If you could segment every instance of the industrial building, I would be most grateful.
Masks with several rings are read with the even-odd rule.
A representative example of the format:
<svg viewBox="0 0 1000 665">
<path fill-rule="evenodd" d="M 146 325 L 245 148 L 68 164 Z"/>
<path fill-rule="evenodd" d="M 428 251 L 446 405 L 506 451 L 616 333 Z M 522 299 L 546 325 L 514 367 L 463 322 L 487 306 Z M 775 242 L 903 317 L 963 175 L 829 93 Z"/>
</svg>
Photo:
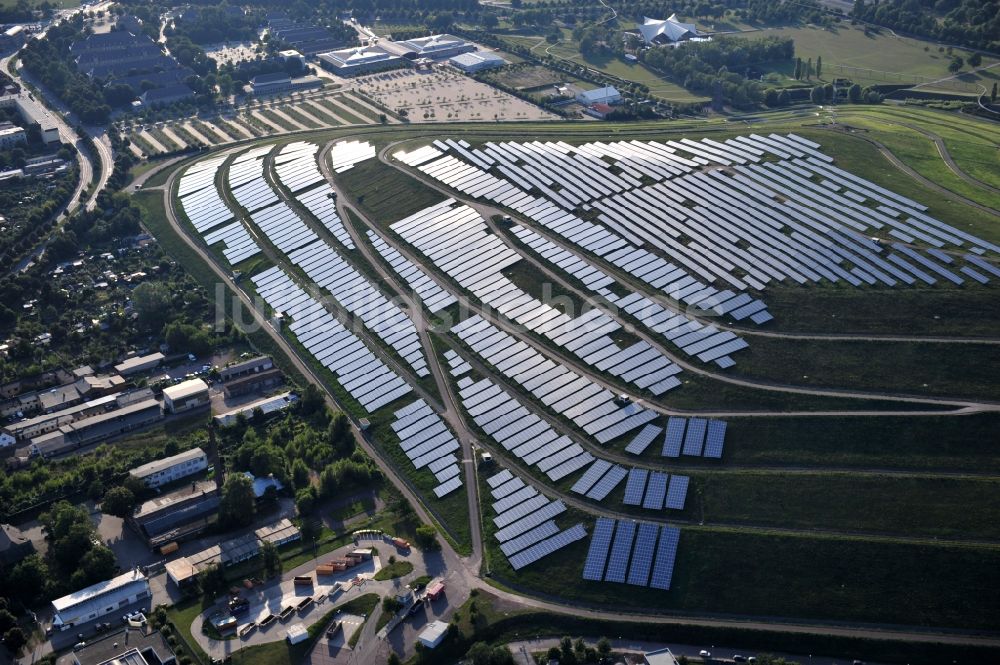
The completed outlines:
<svg viewBox="0 0 1000 665">
<path fill-rule="evenodd" d="M 214 564 L 224 567 L 228 567 L 257 556 L 260 552 L 261 544 L 255 533 L 249 533 L 207 548 L 197 553 L 186 556 L 179 557 L 168 562 L 164 566 L 169 580 L 173 582 L 176 586 L 181 587 L 193 581 L 197 574 Z"/>
<path fill-rule="evenodd" d="M 164 358 L 162 353 L 156 352 L 149 355 L 129 357 L 121 363 L 115 366 L 115 371 L 122 376 L 128 376 L 153 369 L 160 365 Z"/>
<path fill-rule="evenodd" d="M 54 613 L 53 626 L 63 631 L 77 624 L 86 622 L 117 611 L 121 607 L 126 606 L 150 596 L 150 589 L 147 577 L 137 570 L 131 570 L 110 580 L 98 583 L 53 601 L 52 606 Z"/>
<path fill-rule="evenodd" d="M 254 533 L 261 542 L 269 542 L 276 546 L 280 546 L 300 539 L 301 535 L 300 530 L 287 518 L 283 518 L 277 522 L 258 528 Z"/>
<path fill-rule="evenodd" d="M 0 96 L 0 108 L 14 108 L 26 124 L 38 126 L 42 140 L 45 144 L 58 143 L 60 139 L 58 126 L 50 113 L 34 99 L 31 94 L 22 92 L 21 94 L 13 94 Z"/>
<path fill-rule="evenodd" d="M 164 409 L 174 414 L 185 412 L 209 404 L 209 387 L 201 378 L 194 378 L 163 389 Z"/>
<path fill-rule="evenodd" d="M 283 72 L 274 72 L 276 73 L 263 74 L 255 76 L 245 90 L 255 96 L 263 96 L 317 89 L 323 86 L 322 80 L 315 76 L 305 76 L 294 78 Z"/>
<path fill-rule="evenodd" d="M 266 390 L 283 383 L 283 375 L 280 370 L 274 368 L 260 372 L 244 376 L 230 381 L 224 384 L 224 393 L 227 398 L 237 397 L 254 393 Z"/>
<path fill-rule="evenodd" d="M 194 91 L 184 83 L 174 83 L 163 87 L 147 90 L 138 97 L 143 106 L 154 108 L 160 106 L 165 106 L 180 101 L 192 100 L 195 96 Z"/>
<path fill-rule="evenodd" d="M 195 536 L 204 531 L 217 515 L 220 501 L 219 489 L 214 481 L 200 481 L 154 498 L 142 504 L 128 520 L 131 526 L 153 547 Z"/>
<path fill-rule="evenodd" d="M 225 382 L 251 374 L 273 369 L 273 359 L 269 356 L 257 356 L 259 357 L 250 358 L 224 367 L 219 370 L 219 378 Z"/>
<path fill-rule="evenodd" d="M 493 52 L 483 51 L 464 53 L 450 58 L 448 63 L 467 73 L 474 73 L 482 70 L 499 67 L 507 64 L 507 61 Z"/>
<path fill-rule="evenodd" d="M 9 122 L 0 123 L 0 149 L 10 149 L 20 144 L 25 144 L 27 141 L 27 135 L 24 129 Z"/>
<path fill-rule="evenodd" d="M 29 447 L 29 455 L 47 457 L 68 452 L 75 449 L 146 427 L 162 420 L 163 414 L 159 402 L 152 398 L 125 405 L 119 408 L 61 425 L 58 430 L 33 438 Z"/>
<path fill-rule="evenodd" d="M 583 105 L 588 107 L 595 104 L 602 104 L 613 105 L 622 103 L 622 97 L 619 91 L 612 86 L 605 86 L 605 87 L 579 92 L 576 96 L 576 100 Z"/>
<path fill-rule="evenodd" d="M 440 60 L 477 50 L 477 46 L 458 37 L 448 34 L 439 34 L 426 37 L 410 39 L 391 43 L 391 48 L 400 51 L 400 55 L 411 60 L 426 58 L 434 60 Z"/>
<path fill-rule="evenodd" d="M 173 456 L 147 463 L 129 471 L 131 476 L 143 481 L 147 487 L 157 488 L 185 477 L 199 473 L 207 469 L 208 465 L 208 459 L 206 454 L 199 446 Z"/>
<path fill-rule="evenodd" d="M 368 73 L 393 69 L 409 66 L 409 62 L 400 56 L 389 52 L 380 46 L 375 45 L 350 48 L 320 53 L 317 57 L 321 66 L 328 71 L 343 77 L 350 77 Z"/>
</svg>

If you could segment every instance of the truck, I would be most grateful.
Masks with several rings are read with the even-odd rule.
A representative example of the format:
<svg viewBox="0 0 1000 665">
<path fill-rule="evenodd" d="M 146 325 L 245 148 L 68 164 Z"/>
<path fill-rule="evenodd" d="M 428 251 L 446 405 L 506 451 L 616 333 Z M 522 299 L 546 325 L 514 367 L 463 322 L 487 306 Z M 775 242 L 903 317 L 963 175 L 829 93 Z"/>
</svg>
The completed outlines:
<svg viewBox="0 0 1000 665">
<path fill-rule="evenodd" d="M 279 615 L 279 619 L 284 622 L 295 612 L 295 607 L 290 605 L 285 607 L 281 611 Z"/>
<path fill-rule="evenodd" d="M 159 551 L 161 555 L 167 555 L 171 554 L 175 552 L 179 549 L 179 545 L 176 541 L 172 541 L 160 546 Z"/>
<path fill-rule="evenodd" d="M 342 628 L 342 622 L 338 620 L 334 620 L 331 626 L 327 629 L 326 634 L 327 639 L 332 639 Z"/>
<path fill-rule="evenodd" d="M 240 599 L 232 599 L 229 603 L 229 610 L 232 615 L 236 615 L 248 611 L 249 607 L 249 601 L 246 599 Z"/>
<path fill-rule="evenodd" d="M 317 565 L 315 571 L 317 576 L 328 576 L 333 574 L 337 569 L 332 562 L 328 562 Z"/>
<path fill-rule="evenodd" d="M 435 601 L 444 594 L 445 588 L 445 583 L 441 580 L 433 582 L 428 586 L 425 597 L 428 601 Z"/>
<path fill-rule="evenodd" d="M 393 537 L 392 542 L 395 547 L 401 550 L 410 550 L 411 547 L 409 542 L 401 538 L 397 537 Z"/>
<path fill-rule="evenodd" d="M 298 603 L 297 608 L 298 611 L 301 612 L 314 602 L 314 599 L 310 596 L 308 596 Z"/>
</svg>

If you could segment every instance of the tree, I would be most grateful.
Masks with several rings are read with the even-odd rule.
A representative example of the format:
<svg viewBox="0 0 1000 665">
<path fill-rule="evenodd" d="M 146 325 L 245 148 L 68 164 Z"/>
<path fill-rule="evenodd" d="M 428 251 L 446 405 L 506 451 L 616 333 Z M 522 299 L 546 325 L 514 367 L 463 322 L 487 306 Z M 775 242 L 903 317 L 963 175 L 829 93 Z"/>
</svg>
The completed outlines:
<svg viewBox="0 0 1000 665">
<path fill-rule="evenodd" d="M 3 634 L 3 642 L 11 654 L 18 654 L 23 646 L 27 643 L 27 639 L 22 629 L 18 626 L 14 626 L 8 630 Z"/>
<path fill-rule="evenodd" d="M 991 102 L 995 102 L 997 97 L 998 91 L 998 87 L 997 82 L 994 82 L 991 93 L 990 98 L 991 98 Z"/>
<path fill-rule="evenodd" d="M 4 633 L 17 624 L 16 617 L 5 607 L 0 610 L 0 634 Z"/>
<path fill-rule="evenodd" d="M 848 92 L 848 96 L 849 100 L 853 103 L 858 103 L 861 101 L 862 93 L 862 89 L 860 85 L 855 83 L 849 87 Z"/>
<path fill-rule="evenodd" d="M 226 479 L 223 487 L 219 513 L 220 525 L 226 529 L 249 525 L 253 522 L 256 507 L 255 502 L 255 497 L 252 483 L 248 477 L 242 473 L 232 473 Z"/>
<path fill-rule="evenodd" d="M 822 77 L 822 56 L 817 56 L 816 69 L 815 71 L 817 79 Z"/>
<path fill-rule="evenodd" d="M 124 518 L 132 513 L 136 504 L 136 498 L 132 491 L 126 487 L 122 486 L 116 486 L 106 492 L 101 503 L 101 511 L 106 514 Z"/>
<path fill-rule="evenodd" d="M 797 57 L 795 61 L 794 72 L 793 77 L 797 80 L 801 79 L 802 75 L 802 61 L 800 57 Z"/>
<path fill-rule="evenodd" d="M 778 104 L 778 100 L 779 94 L 777 90 L 773 88 L 769 88 L 765 94 L 765 104 L 769 107 L 776 107 Z"/>
<path fill-rule="evenodd" d="M 387 665 L 401 665 L 401 661 L 399 657 L 395 652 L 391 652 L 387 660 Z"/>
<path fill-rule="evenodd" d="M 272 542 L 266 541 L 262 544 L 261 551 L 261 555 L 265 573 L 268 577 L 272 577 L 281 573 L 282 569 L 282 561 L 275 545 Z"/>
<path fill-rule="evenodd" d="M 491 13 L 485 13 L 482 20 L 484 26 L 487 30 L 491 30 L 496 28 L 499 24 L 499 19 L 495 14 Z"/>
<path fill-rule="evenodd" d="M 949 63 L 948 67 L 948 71 L 954 73 L 958 72 L 964 65 L 964 61 L 962 57 L 957 56 Z"/>
<path fill-rule="evenodd" d="M 197 579 L 199 585 L 204 595 L 208 597 L 215 597 L 227 589 L 227 583 L 224 571 L 220 565 L 213 563 L 198 574 Z"/>
<path fill-rule="evenodd" d="M 419 525 L 415 531 L 415 540 L 418 547 L 422 550 L 427 551 L 431 551 L 439 549 L 440 545 L 437 539 L 437 533 L 433 526 L 426 525 Z"/>
<path fill-rule="evenodd" d="M 170 305 L 171 295 L 166 285 L 158 282 L 144 282 L 132 291 L 132 300 L 134 309 L 138 316 L 138 323 L 147 331 L 160 331 L 171 309 Z"/>
<path fill-rule="evenodd" d="M 782 90 L 778 96 L 778 105 L 783 107 L 788 105 L 791 100 L 790 95 L 787 90 Z"/>
<path fill-rule="evenodd" d="M 292 478 L 293 484 L 296 489 L 301 489 L 309 487 L 310 473 L 309 467 L 300 457 L 293 462 L 292 469 Z"/>
<path fill-rule="evenodd" d="M 597 650 L 602 658 L 607 658 L 610 656 L 612 648 L 609 640 L 605 637 L 601 637 L 597 644 Z"/>
<path fill-rule="evenodd" d="M 810 95 L 810 100 L 815 104 L 822 104 L 824 100 L 825 96 L 823 86 L 816 86 L 812 88 Z"/>
<path fill-rule="evenodd" d="M 403 606 L 403 603 L 393 596 L 387 594 L 382 601 L 382 608 L 385 613 L 390 614 L 394 614 L 400 610 Z"/>
<path fill-rule="evenodd" d="M 813 66 L 812 58 L 809 58 L 805 67 L 804 75 L 807 80 L 811 79 L 814 71 Z"/>
<path fill-rule="evenodd" d="M 568 636 L 561 637 L 560 646 L 560 658 L 558 659 L 561 665 L 575 665 L 577 661 L 573 646 L 572 639 Z"/>
<path fill-rule="evenodd" d="M 982 55 L 978 52 L 973 52 L 968 58 L 967 63 L 972 67 L 979 67 L 982 62 Z"/>
</svg>

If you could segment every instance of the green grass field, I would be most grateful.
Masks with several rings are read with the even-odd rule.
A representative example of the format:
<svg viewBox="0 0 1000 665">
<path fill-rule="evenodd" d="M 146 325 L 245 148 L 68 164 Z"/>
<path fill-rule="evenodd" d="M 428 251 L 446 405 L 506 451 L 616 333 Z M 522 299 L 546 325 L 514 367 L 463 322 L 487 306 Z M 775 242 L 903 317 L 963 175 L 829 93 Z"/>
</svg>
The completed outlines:
<svg viewBox="0 0 1000 665">
<path fill-rule="evenodd" d="M 337 176 L 338 181 L 350 195 L 351 202 L 359 205 L 374 222 L 381 224 L 385 228 L 391 223 L 438 202 L 442 201 L 444 197 L 419 182 L 376 160 L 367 160 L 342 173 Z"/>
<path fill-rule="evenodd" d="M 753 39 L 768 36 L 791 37 L 795 42 L 795 54 L 805 61 L 822 57 L 823 63 L 822 79 L 827 80 L 842 76 L 862 82 L 859 72 L 838 72 L 836 65 L 902 74 L 904 78 L 884 77 L 873 72 L 865 82 L 899 83 L 920 82 L 923 78 L 936 79 L 951 76 L 947 68 L 951 58 L 945 53 L 938 52 L 937 46 L 920 40 L 896 36 L 885 30 L 878 34 L 865 35 L 863 29 L 844 24 L 830 30 L 812 26 L 769 28 L 742 33 L 737 36 Z M 962 82 L 993 84 L 993 74 L 963 75 Z M 983 67 L 997 61 L 986 56 L 983 60 Z M 966 57 L 970 54 L 957 48 L 954 54 Z"/>
</svg>

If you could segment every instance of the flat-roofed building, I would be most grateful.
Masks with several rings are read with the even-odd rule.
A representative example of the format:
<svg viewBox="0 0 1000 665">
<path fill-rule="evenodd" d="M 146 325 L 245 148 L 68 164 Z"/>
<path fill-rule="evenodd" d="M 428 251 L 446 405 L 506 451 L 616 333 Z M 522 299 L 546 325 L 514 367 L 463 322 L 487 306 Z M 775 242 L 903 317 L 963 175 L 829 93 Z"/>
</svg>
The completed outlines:
<svg viewBox="0 0 1000 665">
<path fill-rule="evenodd" d="M 209 387 L 201 378 L 194 378 L 163 389 L 164 408 L 172 413 L 179 413 L 191 410 L 209 404 Z"/>
<path fill-rule="evenodd" d="M 30 539 L 18 528 L 9 524 L 0 524 L 0 563 L 12 566 L 31 554 L 34 553 L 34 547 Z"/>
<path fill-rule="evenodd" d="M 270 542 L 276 546 L 280 546 L 300 539 L 301 535 L 300 531 L 288 518 L 284 518 L 276 522 L 259 528 L 255 532 L 258 539 L 262 542 Z"/>
<path fill-rule="evenodd" d="M 150 370 L 160 365 L 164 358 L 162 353 L 157 352 L 151 354 L 129 358 L 115 366 L 115 371 L 122 376 L 126 376 Z"/>
<path fill-rule="evenodd" d="M 507 64 L 507 61 L 495 53 L 486 51 L 475 51 L 461 54 L 450 58 L 448 63 L 467 73 L 474 73 L 482 70 L 499 67 Z"/>
<path fill-rule="evenodd" d="M 146 576 L 137 570 L 131 570 L 112 579 L 95 584 L 53 601 L 52 606 L 54 612 L 53 625 L 63 631 L 77 624 L 86 622 L 117 611 L 121 607 L 134 603 L 150 596 L 150 587 Z"/>
<path fill-rule="evenodd" d="M 274 368 L 272 369 L 234 379 L 224 384 L 224 393 L 227 398 L 242 396 L 269 389 L 279 385 L 283 382 L 283 375 L 280 370 Z"/>
<path fill-rule="evenodd" d="M 604 87 L 580 92 L 576 96 L 577 101 L 586 106 L 590 106 L 594 104 L 602 104 L 613 105 L 622 103 L 622 97 L 619 91 L 612 86 L 606 86 Z"/>
<path fill-rule="evenodd" d="M 219 490 L 214 481 L 199 481 L 146 501 L 128 519 L 130 524 L 153 547 L 195 536 L 204 531 L 217 515 L 220 501 Z"/>
<path fill-rule="evenodd" d="M 350 48 L 322 53 L 317 56 L 320 64 L 324 69 L 343 77 L 350 77 L 362 74 L 409 66 L 409 62 L 399 55 L 391 53 L 379 46 L 375 45 Z"/>
<path fill-rule="evenodd" d="M 0 127 L 0 149 L 10 149 L 17 145 L 27 143 L 27 134 L 23 128 L 15 125 Z"/>
<path fill-rule="evenodd" d="M 58 430 L 32 438 L 29 448 L 29 455 L 47 457 L 68 452 L 77 448 L 146 427 L 163 419 L 161 404 L 151 397 L 121 407 L 59 425 Z"/>
<path fill-rule="evenodd" d="M 205 470 L 208 466 L 207 455 L 199 446 L 173 456 L 147 463 L 129 471 L 130 475 L 142 481 L 150 488 L 156 488 Z"/>
<path fill-rule="evenodd" d="M 225 382 L 251 374 L 273 369 L 273 362 L 270 356 L 258 356 L 229 365 L 220 369 L 218 373 L 221 380 Z"/>
</svg>

